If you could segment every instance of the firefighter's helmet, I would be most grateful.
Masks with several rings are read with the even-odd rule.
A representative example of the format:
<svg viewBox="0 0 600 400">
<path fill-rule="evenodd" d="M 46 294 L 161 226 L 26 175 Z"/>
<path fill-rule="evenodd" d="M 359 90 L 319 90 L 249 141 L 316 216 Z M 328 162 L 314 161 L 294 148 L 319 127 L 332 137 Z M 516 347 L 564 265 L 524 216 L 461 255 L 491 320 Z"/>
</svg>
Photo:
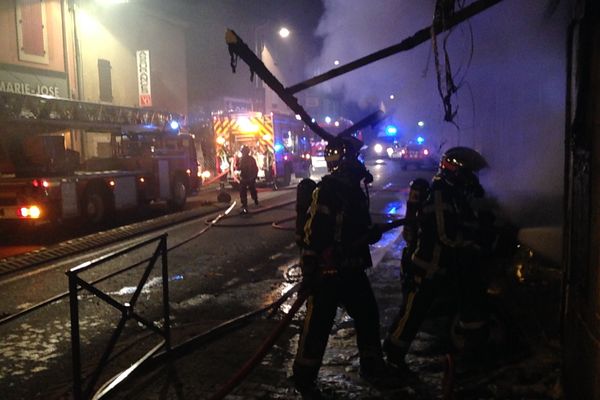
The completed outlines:
<svg viewBox="0 0 600 400">
<path fill-rule="evenodd" d="M 329 172 L 337 171 L 350 173 L 359 180 L 365 179 L 367 183 L 373 182 L 373 177 L 366 169 L 364 165 L 359 159 L 360 150 L 363 144 L 359 139 L 350 136 L 341 138 L 337 137 L 330 140 L 325 148 L 325 158 Z"/>
<path fill-rule="evenodd" d="M 328 169 L 331 172 L 336 170 L 343 164 L 348 161 L 356 160 L 358 157 L 360 149 L 362 146 L 362 142 L 354 137 L 335 137 L 329 141 L 325 149 L 324 157 L 327 163 Z"/>
<path fill-rule="evenodd" d="M 473 149 L 466 147 L 453 147 L 445 152 L 442 156 L 440 161 L 439 172 L 441 176 L 452 184 L 462 186 L 466 190 L 478 196 L 483 195 L 483 189 L 480 184 L 476 173 L 482 169 L 488 167 L 488 163 L 480 153 Z"/>
</svg>

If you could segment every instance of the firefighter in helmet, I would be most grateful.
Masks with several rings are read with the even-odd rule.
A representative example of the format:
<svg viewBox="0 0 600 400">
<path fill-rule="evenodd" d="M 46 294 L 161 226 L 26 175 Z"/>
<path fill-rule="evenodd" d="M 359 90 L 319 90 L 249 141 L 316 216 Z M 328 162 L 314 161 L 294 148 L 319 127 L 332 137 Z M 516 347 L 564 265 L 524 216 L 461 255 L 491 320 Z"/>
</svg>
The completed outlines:
<svg viewBox="0 0 600 400">
<path fill-rule="evenodd" d="M 400 310 L 394 321 L 384 342 L 384 349 L 389 363 L 402 369 L 406 368 L 404 358 L 434 300 L 448 288 L 455 288 L 459 306 L 459 323 L 465 339 L 465 349 L 482 349 L 487 337 L 486 287 L 482 271 L 483 242 L 480 227 L 476 213 L 470 204 L 473 197 L 483 197 L 484 191 L 475 173 L 487 166 L 486 160 L 475 150 L 465 147 L 454 147 L 445 152 L 441 158 L 438 173 L 433 177 L 428 196 L 418 214 L 419 228 L 415 248 L 411 255 L 410 264 L 412 275 L 404 294 Z"/>
<path fill-rule="evenodd" d="M 380 340 L 380 330 L 378 306 L 365 270 L 372 266 L 369 244 L 377 242 L 382 236 L 378 227 L 372 224 L 369 212 L 368 197 L 361 187 L 361 182 L 372 182 L 373 178 L 358 157 L 362 142 L 353 138 L 335 138 L 330 140 L 325 150 L 325 157 L 330 173 L 324 176 L 312 193 L 312 202 L 309 209 L 300 245 L 302 249 L 301 266 L 303 275 L 302 290 L 309 291 L 306 315 L 293 367 L 293 378 L 295 386 L 305 399 L 321 398 L 316 381 L 338 306 L 342 306 L 354 320 L 360 359 L 360 370 L 362 378 L 375 380 L 386 372 Z"/>
<path fill-rule="evenodd" d="M 241 205 L 242 205 L 241 214 L 248 214 L 247 192 L 249 191 L 252 199 L 257 207 L 259 204 L 255 182 L 258 174 L 258 168 L 257 163 L 253 156 L 250 153 L 250 149 L 246 144 L 240 148 L 242 156 L 239 161 L 240 175 L 240 180 L 239 189 Z"/>
</svg>

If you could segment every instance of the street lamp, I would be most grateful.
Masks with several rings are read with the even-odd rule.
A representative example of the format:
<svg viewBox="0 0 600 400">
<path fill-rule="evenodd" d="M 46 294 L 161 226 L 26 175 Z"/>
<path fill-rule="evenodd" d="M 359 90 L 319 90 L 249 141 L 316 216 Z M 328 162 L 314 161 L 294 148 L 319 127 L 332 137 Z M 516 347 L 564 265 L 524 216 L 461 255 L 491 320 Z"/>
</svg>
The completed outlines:
<svg viewBox="0 0 600 400">
<path fill-rule="evenodd" d="M 287 38 L 290 34 L 290 30 L 285 27 L 281 27 L 278 32 L 280 37 L 285 38 Z"/>
<path fill-rule="evenodd" d="M 255 53 L 258 59 L 264 63 L 268 63 L 270 55 L 265 55 L 265 32 L 274 34 L 275 32 L 273 24 L 269 21 L 266 21 L 261 24 L 255 26 L 254 30 L 255 48 Z M 258 107 L 261 112 L 268 112 L 266 105 L 267 95 L 265 86 L 260 78 L 256 77 L 255 79 L 256 97 L 262 105 Z M 291 33 L 289 29 L 285 27 L 281 27 L 276 31 L 280 38 L 285 38 L 289 37 Z"/>
<path fill-rule="evenodd" d="M 256 26 L 254 30 L 255 42 L 255 53 L 258 58 L 262 60 L 262 53 L 264 46 L 263 31 L 271 26 L 268 21 L 264 23 Z M 291 32 L 287 27 L 281 26 L 278 31 L 278 35 L 282 38 L 286 38 L 290 36 Z"/>
</svg>

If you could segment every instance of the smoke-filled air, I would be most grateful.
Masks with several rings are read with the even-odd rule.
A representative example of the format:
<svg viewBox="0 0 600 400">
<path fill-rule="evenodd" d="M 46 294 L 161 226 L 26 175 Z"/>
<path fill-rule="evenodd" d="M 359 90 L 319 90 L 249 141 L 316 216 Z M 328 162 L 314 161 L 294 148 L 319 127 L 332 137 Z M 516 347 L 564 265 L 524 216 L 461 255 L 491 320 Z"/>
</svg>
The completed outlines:
<svg viewBox="0 0 600 400">
<path fill-rule="evenodd" d="M 409 141 L 419 132 L 431 145 L 445 149 L 458 145 L 474 147 L 486 157 L 491 168 L 481 173 L 481 179 L 490 197 L 499 203 L 509 219 L 518 226 L 558 225 L 562 221 L 563 163 L 565 92 L 566 11 L 559 9 L 549 12 L 548 0 L 506 0 L 446 32 L 437 34 L 435 43 L 428 41 L 411 50 L 394 55 L 328 81 L 322 88 L 343 93 L 345 99 L 359 104 L 365 115 L 381 105 L 394 116 L 400 140 Z M 321 55 L 309 67 L 312 71 L 332 69 L 336 60 L 342 65 L 402 41 L 432 24 L 435 1 L 361 0 L 324 0 L 325 11 L 315 32 L 324 40 Z M 445 104 L 440 96 L 453 83 L 458 89 Z M 456 7 L 464 7 L 471 2 L 456 1 Z M 421 129 L 417 127 L 418 120 L 426 123 Z M 451 72 L 452 81 L 446 79 L 446 72 Z M 437 68 L 435 46 L 439 62 Z M 441 84 L 438 87 L 438 70 Z"/>
</svg>

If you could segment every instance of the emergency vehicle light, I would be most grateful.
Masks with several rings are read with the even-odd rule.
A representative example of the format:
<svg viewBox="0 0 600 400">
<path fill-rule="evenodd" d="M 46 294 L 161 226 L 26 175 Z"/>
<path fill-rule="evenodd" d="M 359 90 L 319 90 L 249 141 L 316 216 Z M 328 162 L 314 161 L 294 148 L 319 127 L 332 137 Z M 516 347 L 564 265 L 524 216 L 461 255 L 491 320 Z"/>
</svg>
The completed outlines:
<svg viewBox="0 0 600 400">
<path fill-rule="evenodd" d="M 176 130 L 179 129 L 179 123 L 177 121 L 173 120 L 170 123 L 170 127 L 172 130 Z"/>
<path fill-rule="evenodd" d="M 25 218 L 36 219 L 40 218 L 41 214 L 41 209 L 37 206 L 34 205 L 30 206 L 26 206 L 20 207 L 17 211 L 17 216 L 20 218 Z"/>
<path fill-rule="evenodd" d="M 283 148 L 284 148 L 282 144 L 278 143 L 274 145 L 274 150 L 277 152 L 283 150 Z"/>
<path fill-rule="evenodd" d="M 386 135 L 389 136 L 395 136 L 397 133 L 397 127 L 393 125 L 388 125 L 386 128 Z"/>
<path fill-rule="evenodd" d="M 240 131 L 240 132 L 245 133 L 257 132 L 259 130 L 259 126 L 251 122 L 248 118 L 249 117 L 241 116 L 237 118 L 237 124 Z"/>
</svg>

